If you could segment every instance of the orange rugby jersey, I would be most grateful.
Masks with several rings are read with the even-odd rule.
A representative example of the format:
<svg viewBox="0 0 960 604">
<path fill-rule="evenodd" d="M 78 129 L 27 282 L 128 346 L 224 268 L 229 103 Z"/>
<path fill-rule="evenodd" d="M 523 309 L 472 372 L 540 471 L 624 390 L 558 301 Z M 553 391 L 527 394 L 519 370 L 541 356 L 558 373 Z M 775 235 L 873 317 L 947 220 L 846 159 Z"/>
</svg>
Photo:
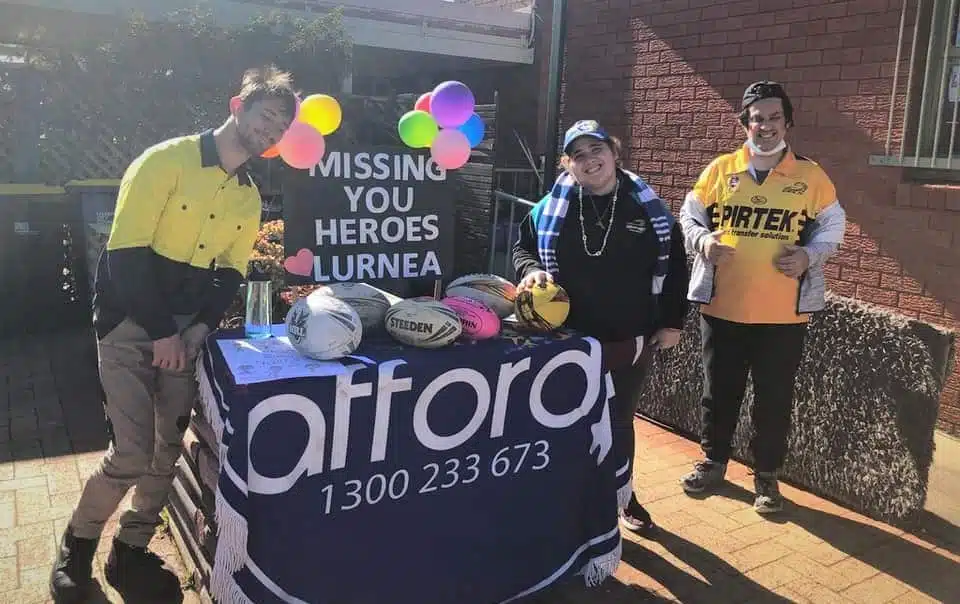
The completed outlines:
<svg viewBox="0 0 960 604">
<path fill-rule="evenodd" d="M 809 315 L 797 313 L 800 281 L 785 276 L 776 269 L 775 262 L 785 244 L 801 245 L 804 226 L 837 199 L 835 186 L 819 165 L 788 150 L 781 161 L 768 175 L 762 184 L 757 183 L 750 171 L 748 150 L 744 146 L 736 152 L 719 157 L 704 170 L 694 187 L 694 195 L 704 206 L 710 219 L 711 231 L 723 227 L 727 231 L 722 241 L 736 247 L 733 259 L 716 268 L 711 303 L 700 306 L 704 314 L 730 321 L 753 324 L 785 324 L 806 322 Z"/>
</svg>

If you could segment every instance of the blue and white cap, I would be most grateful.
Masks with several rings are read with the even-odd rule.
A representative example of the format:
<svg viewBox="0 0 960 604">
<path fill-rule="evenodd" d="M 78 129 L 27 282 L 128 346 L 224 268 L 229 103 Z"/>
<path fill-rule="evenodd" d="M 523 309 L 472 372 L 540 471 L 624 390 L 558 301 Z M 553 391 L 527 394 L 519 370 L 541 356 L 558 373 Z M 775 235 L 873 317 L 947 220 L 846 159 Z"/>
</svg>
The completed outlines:
<svg viewBox="0 0 960 604">
<path fill-rule="evenodd" d="M 564 138 L 563 147 L 564 152 L 568 151 L 570 146 L 574 141 L 582 136 L 589 136 L 604 141 L 611 141 L 610 136 L 600 125 L 596 120 L 579 120 L 567 130 Z"/>
</svg>

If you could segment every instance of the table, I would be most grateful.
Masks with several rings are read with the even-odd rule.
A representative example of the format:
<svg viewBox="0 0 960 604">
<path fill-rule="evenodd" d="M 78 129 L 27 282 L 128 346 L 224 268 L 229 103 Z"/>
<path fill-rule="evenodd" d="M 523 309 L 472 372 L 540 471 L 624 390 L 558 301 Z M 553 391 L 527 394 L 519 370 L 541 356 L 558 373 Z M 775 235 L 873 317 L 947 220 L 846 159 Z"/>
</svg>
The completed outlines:
<svg viewBox="0 0 960 604">
<path fill-rule="evenodd" d="M 241 384 L 223 356 L 243 335 L 238 330 L 212 333 L 197 367 L 201 402 L 220 443 L 221 468 L 216 496 L 216 517 L 219 533 L 211 589 L 221 603 L 321 602 L 335 604 L 411 603 L 424 604 L 488 604 L 522 598 L 576 573 L 593 586 L 609 576 L 619 563 L 621 548 L 616 495 L 629 481 L 631 460 L 615 459 L 611 447 L 610 404 L 613 382 L 603 367 L 600 343 L 568 332 L 530 336 L 506 326 L 501 337 L 481 342 L 460 341 L 441 350 L 423 350 L 403 346 L 386 337 L 367 336 L 354 356 L 321 371 L 324 375 Z"/>
</svg>

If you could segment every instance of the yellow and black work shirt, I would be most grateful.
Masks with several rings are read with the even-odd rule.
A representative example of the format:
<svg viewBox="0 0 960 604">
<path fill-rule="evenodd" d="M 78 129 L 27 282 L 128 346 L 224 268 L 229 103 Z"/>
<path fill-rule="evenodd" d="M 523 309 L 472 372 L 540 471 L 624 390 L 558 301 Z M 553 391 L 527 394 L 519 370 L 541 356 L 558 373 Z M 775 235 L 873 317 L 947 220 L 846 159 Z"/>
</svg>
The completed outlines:
<svg viewBox="0 0 960 604">
<path fill-rule="evenodd" d="M 834 185 L 819 165 L 788 150 L 781 161 L 758 183 L 750 166 L 748 151 L 743 148 L 713 161 L 694 184 L 694 193 L 707 210 L 711 230 L 727 229 L 721 241 L 736 247 L 733 259 L 716 267 L 712 302 L 701 306 L 701 313 L 733 322 L 755 324 L 779 324 L 808 322 L 808 315 L 797 312 L 800 283 L 798 279 L 787 277 L 776 269 L 775 262 L 786 244 L 803 245 L 804 227 L 837 198 Z"/>
<path fill-rule="evenodd" d="M 196 320 L 215 328 L 233 299 L 246 272 L 259 227 L 262 198 L 244 168 L 231 176 L 223 170 L 211 129 L 204 133 L 167 140 L 148 149 L 131 163 L 121 182 L 110 236 L 98 266 L 94 302 L 94 323 L 101 337 L 127 316 L 147 331 L 151 338 L 157 339 L 177 333 L 173 315 L 196 315 Z"/>
</svg>

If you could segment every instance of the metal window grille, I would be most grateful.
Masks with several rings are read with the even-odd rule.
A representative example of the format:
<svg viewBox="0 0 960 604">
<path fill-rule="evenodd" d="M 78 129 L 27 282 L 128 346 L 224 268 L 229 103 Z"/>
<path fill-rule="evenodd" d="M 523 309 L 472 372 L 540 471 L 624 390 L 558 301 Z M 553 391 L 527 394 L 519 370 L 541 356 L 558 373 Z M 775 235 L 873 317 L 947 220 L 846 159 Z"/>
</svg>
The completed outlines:
<svg viewBox="0 0 960 604">
<path fill-rule="evenodd" d="M 934 170 L 960 170 L 960 143 L 957 126 L 960 115 L 960 33 L 958 29 L 958 12 L 960 0 L 903 0 L 896 60 L 891 95 L 884 154 L 870 156 L 870 164 Z"/>
</svg>

